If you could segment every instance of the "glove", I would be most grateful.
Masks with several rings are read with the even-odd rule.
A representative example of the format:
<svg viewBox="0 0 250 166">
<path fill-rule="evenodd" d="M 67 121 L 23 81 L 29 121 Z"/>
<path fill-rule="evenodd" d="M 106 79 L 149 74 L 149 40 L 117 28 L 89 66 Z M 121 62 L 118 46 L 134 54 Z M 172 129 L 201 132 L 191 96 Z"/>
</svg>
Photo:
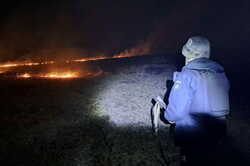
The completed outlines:
<svg viewBox="0 0 250 166">
<path fill-rule="evenodd" d="M 165 111 L 167 107 L 165 103 L 160 96 L 156 96 L 158 97 L 152 99 L 152 103 L 154 104 L 151 111 L 152 120 L 153 128 L 154 132 L 158 133 L 159 124 L 159 120 L 160 120 L 165 124 L 175 125 L 175 123 L 171 121 L 167 121 L 169 120 L 165 119 L 164 112 Z"/>
<path fill-rule="evenodd" d="M 157 135 L 159 127 L 160 112 L 161 108 L 160 109 L 160 105 L 157 101 L 153 106 L 151 110 L 151 114 L 152 122 L 153 130 Z"/>
</svg>

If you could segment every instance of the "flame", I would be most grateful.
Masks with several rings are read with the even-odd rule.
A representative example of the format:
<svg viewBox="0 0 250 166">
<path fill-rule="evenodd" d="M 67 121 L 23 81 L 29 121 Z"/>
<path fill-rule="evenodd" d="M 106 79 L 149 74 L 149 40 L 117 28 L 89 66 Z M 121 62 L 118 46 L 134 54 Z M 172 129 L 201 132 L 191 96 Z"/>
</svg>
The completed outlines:
<svg viewBox="0 0 250 166">
<path fill-rule="evenodd" d="M 53 64 L 56 62 L 54 61 L 45 61 L 43 62 L 12 62 L 12 63 L 10 62 L 2 64 L 0 64 L 0 68 L 9 68 L 14 67 L 29 66 L 35 66 L 42 65 Z"/>
<path fill-rule="evenodd" d="M 84 58 L 72 60 L 72 62 L 82 62 L 93 61 L 104 60 L 115 59 L 124 58 L 137 56 L 141 56 L 142 55 L 137 55 L 130 53 L 132 52 L 126 51 L 122 53 L 121 54 L 115 55 L 111 57 L 104 56 L 89 58 Z"/>
<path fill-rule="evenodd" d="M 54 72 L 36 74 L 26 73 L 16 75 L 17 78 L 25 78 L 25 79 L 29 78 L 48 79 L 68 79 L 84 77 L 85 78 L 96 77 L 102 74 L 103 73 L 100 69 L 98 72 L 80 72 L 68 71 L 58 72 L 52 71 Z M 78 62 L 98 61 L 99 60 L 107 60 L 114 59 L 132 57 L 145 55 L 137 53 L 142 51 L 140 49 L 140 51 L 133 49 L 128 51 L 127 50 L 119 54 L 115 54 L 114 56 L 108 57 L 110 56 L 105 56 L 89 57 L 77 59 L 65 60 L 64 63 L 66 64 Z M 46 65 L 51 64 L 55 64 L 58 62 L 54 61 L 53 61 L 33 62 L 29 61 L 23 61 L 19 62 L 9 62 L 0 64 L 0 74 L 5 72 L 11 70 L 11 68 L 21 67 L 30 66 Z"/>
<path fill-rule="evenodd" d="M 0 74 L 1 74 L 5 73 L 9 71 L 9 68 L 0 68 Z"/>
<path fill-rule="evenodd" d="M 26 79 L 30 78 L 43 79 L 68 79 L 85 78 L 90 78 L 97 77 L 103 74 L 103 72 L 104 71 L 100 70 L 96 72 L 87 72 L 83 74 L 84 73 L 80 74 L 79 72 L 68 71 L 66 72 L 57 72 L 41 73 L 37 74 L 25 73 L 16 75 L 17 78 Z"/>
<path fill-rule="evenodd" d="M 15 67 L 19 65 L 15 63 L 7 63 L 9 64 L 4 64 L 0 65 L 1 68 L 4 68 Z"/>
<path fill-rule="evenodd" d="M 70 71 L 68 72 L 51 72 L 43 74 L 34 74 L 26 73 L 17 75 L 17 78 L 35 78 L 50 79 L 65 79 L 78 78 L 80 77 L 79 73 L 75 72 L 70 72 Z"/>
<path fill-rule="evenodd" d="M 31 78 L 32 76 L 32 75 L 28 73 L 25 73 L 20 75 L 16 76 L 19 78 Z"/>
<path fill-rule="evenodd" d="M 44 78 L 55 79 L 63 79 L 78 78 L 79 76 L 80 75 L 76 72 L 49 72 L 51 73 L 42 74 L 44 75 L 39 75 L 40 78 Z"/>
<path fill-rule="evenodd" d="M 72 62 L 83 62 L 92 61 L 103 60 L 108 59 L 112 59 L 112 57 L 107 57 L 104 56 L 100 57 L 88 58 L 84 58 L 72 60 Z"/>
<path fill-rule="evenodd" d="M 4 73 L 6 71 L 4 70 L 0 70 L 0 74 Z"/>
<path fill-rule="evenodd" d="M 84 77 L 87 78 L 97 77 L 103 74 L 103 72 L 104 71 L 100 70 L 97 72 L 88 72 L 84 74 Z"/>
<path fill-rule="evenodd" d="M 65 63 L 78 62 L 96 61 L 101 60 L 115 59 L 122 58 L 137 56 L 143 56 L 140 54 L 136 54 L 132 51 L 125 51 L 121 53 L 113 56 L 111 57 L 103 56 L 87 58 L 83 58 L 70 60 L 65 60 Z M 27 62 L 23 61 L 25 62 L 11 62 L 0 64 L 0 68 L 11 68 L 15 67 L 30 66 L 46 65 L 50 64 L 54 64 L 57 62 L 53 61 L 35 62 Z"/>
</svg>

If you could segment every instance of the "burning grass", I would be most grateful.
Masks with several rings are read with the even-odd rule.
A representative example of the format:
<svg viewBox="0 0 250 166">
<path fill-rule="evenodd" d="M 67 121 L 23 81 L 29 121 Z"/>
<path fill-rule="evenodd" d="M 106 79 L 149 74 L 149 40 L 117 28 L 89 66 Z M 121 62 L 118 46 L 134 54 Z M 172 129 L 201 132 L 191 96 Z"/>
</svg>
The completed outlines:
<svg viewBox="0 0 250 166">
<path fill-rule="evenodd" d="M 24 74 L 17 75 L 18 78 L 31 78 L 32 76 L 32 75 L 28 73 L 24 73 Z"/>
<path fill-rule="evenodd" d="M 29 74 L 31 73 L 18 74 L 17 77 L 18 78 L 26 79 L 31 78 L 39 78 L 43 79 L 41 78 L 48 79 L 69 79 L 78 78 L 80 77 L 78 73 L 74 72 L 65 72 L 61 73 L 55 72 L 49 72 L 51 73 L 39 74 Z"/>
<path fill-rule="evenodd" d="M 106 56 L 88 57 L 76 59 L 66 60 L 62 62 L 52 61 L 33 62 L 31 61 L 9 62 L 0 64 L 0 72 L 1 76 L 3 76 L 20 79 L 29 79 L 33 78 L 38 79 L 67 79 L 88 78 L 97 77 L 103 73 L 101 69 L 95 70 L 93 71 L 88 69 L 86 70 L 79 69 L 75 70 L 69 70 L 67 69 L 71 66 L 76 66 L 83 62 L 91 62 L 103 60 L 108 60 L 122 58 L 137 56 L 126 51 L 126 53 L 115 55 L 110 57 Z M 33 71 L 35 67 L 42 68 L 49 68 L 49 71 L 36 72 L 34 73 Z M 19 70 L 21 69 L 23 70 L 23 68 L 29 68 L 29 70 L 22 71 Z M 5 74 L 7 71 L 11 71 L 9 73 Z M 59 70 L 58 69 L 58 65 L 59 67 L 60 65 Z"/>
<path fill-rule="evenodd" d="M 0 64 L 0 68 L 11 68 L 15 67 L 28 66 L 34 66 L 43 65 L 54 64 L 55 62 L 56 61 L 52 61 L 36 62 L 24 62 L 26 61 L 22 62 L 22 61 L 20 62 L 9 62 Z"/>
<path fill-rule="evenodd" d="M 78 78 L 79 76 L 79 74 L 75 72 L 61 72 L 63 73 L 55 72 L 50 72 L 52 73 L 48 73 L 44 75 L 40 75 L 39 77 L 44 78 L 57 79 L 61 79 L 59 78 L 63 79 Z"/>
<path fill-rule="evenodd" d="M 95 61 L 104 60 L 114 59 L 125 58 L 139 56 L 143 56 L 139 54 L 135 54 L 128 51 L 124 51 L 126 52 L 112 56 L 105 56 L 89 57 L 74 59 L 69 60 L 69 59 L 64 61 L 63 63 L 68 64 L 68 63 L 83 62 Z M 29 61 L 22 61 L 8 62 L 0 64 L 0 69 L 3 68 L 12 68 L 26 66 L 38 66 L 43 65 L 56 64 L 59 62 L 55 61 L 52 60 L 50 61 L 35 62 Z"/>
<path fill-rule="evenodd" d="M 100 70 L 101 71 L 91 72 L 90 71 L 85 73 L 81 72 L 71 71 L 57 72 L 57 71 L 45 73 L 41 73 L 37 74 L 27 73 L 18 74 L 17 73 L 16 78 L 23 79 L 28 79 L 32 78 L 39 79 L 70 79 L 85 78 L 89 78 L 96 77 L 102 74 L 103 72 Z"/>
<path fill-rule="evenodd" d="M 6 66 L 2 68 L 0 66 L 0 78 L 7 79 L 28 79 L 26 80 L 35 79 L 46 79 L 50 80 L 55 79 L 65 80 L 87 78 L 91 78 L 96 77 L 102 74 L 103 72 L 100 68 L 92 62 L 93 63 L 72 63 L 68 61 L 69 62 L 63 63 L 52 63 L 52 60 L 51 63 L 47 62 L 39 63 L 45 65 L 38 65 L 37 66 L 35 62 L 33 66 L 32 63 L 28 63 L 26 65 L 14 67 L 6 67 Z M 9 66 L 14 66 L 14 64 L 10 65 L 9 63 Z"/>
<path fill-rule="evenodd" d="M 4 73 L 8 71 L 8 69 L 0 69 L 0 74 Z"/>
</svg>

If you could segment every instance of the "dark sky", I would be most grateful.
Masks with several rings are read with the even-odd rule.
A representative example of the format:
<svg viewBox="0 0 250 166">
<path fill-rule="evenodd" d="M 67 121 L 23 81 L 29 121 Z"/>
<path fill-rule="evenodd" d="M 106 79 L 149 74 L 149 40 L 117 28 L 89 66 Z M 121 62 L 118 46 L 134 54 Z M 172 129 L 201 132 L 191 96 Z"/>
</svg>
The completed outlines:
<svg viewBox="0 0 250 166">
<path fill-rule="evenodd" d="M 218 1 L 212 0 L 135 0 L 57 0 L 31 1 L 25 0 L 10 0 L 5 5 L 1 5 L 0 37 L 0 61 L 41 57 L 48 58 L 55 58 L 65 56 L 93 56 L 100 54 L 105 54 L 108 56 L 145 44 L 150 47 L 151 53 L 161 53 L 176 52 L 187 39 L 190 35 L 205 35 L 210 39 L 214 47 L 219 50 L 243 50 L 247 49 L 250 42 L 249 36 L 250 34 L 250 13 L 249 2 L 246 0 L 240 0 L 233 2 L 222 0 Z"/>
</svg>

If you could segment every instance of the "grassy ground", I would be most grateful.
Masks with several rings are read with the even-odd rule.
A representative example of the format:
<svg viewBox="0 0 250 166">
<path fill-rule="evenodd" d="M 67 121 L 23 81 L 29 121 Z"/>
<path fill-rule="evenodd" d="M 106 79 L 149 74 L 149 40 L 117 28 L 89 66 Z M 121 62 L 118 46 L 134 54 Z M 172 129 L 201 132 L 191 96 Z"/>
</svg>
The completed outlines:
<svg viewBox="0 0 250 166">
<path fill-rule="evenodd" d="M 100 65 L 106 69 L 106 74 L 100 77 L 89 80 L 82 79 L 74 80 L 9 80 L 4 79 L 0 80 L 0 97 L 1 103 L 0 108 L 1 112 L 0 121 L 0 153 L 1 165 L 18 165 L 54 166 L 58 165 L 77 166 L 132 166 L 163 165 L 163 161 L 160 155 L 156 140 L 151 132 L 149 115 L 150 99 L 159 93 L 161 88 L 157 89 L 156 87 L 163 87 L 167 78 L 171 77 L 171 73 L 174 68 L 168 70 L 164 70 L 161 64 L 151 61 L 153 65 L 142 63 L 138 63 L 129 67 L 126 65 L 132 63 L 127 60 L 126 63 L 119 62 L 117 66 L 110 66 L 111 63 L 105 66 Z M 225 146 L 221 154 L 222 162 L 233 165 L 237 164 L 244 165 L 250 156 L 249 139 L 250 134 L 249 129 L 249 121 L 242 116 L 243 110 L 249 108 L 246 106 L 239 106 L 239 103 L 235 102 L 232 107 L 233 115 L 230 119 L 229 133 L 230 139 Z M 165 154 L 172 156 L 172 165 L 179 165 L 178 153 L 179 154 L 178 148 L 174 147 L 168 128 L 162 126 L 161 136 L 162 144 Z M 117 106 L 110 108 L 111 101 Z M 149 89 L 150 86 L 156 86 L 153 88 Z M 149 94 L 153 92 L 157 94 Z M 132 119 L 125 117 L 133 117 Z M 131 96 L 126 98 L 127 95 Z"/>
<path fill-rule="evenodd" d="M 2 89 L 3 102 L 2 106 L 1 127 L 1 132 L 0 147 L 1 157 L 4 161 L 6 165 L 154 165 L 158 165 L 162 162 L 153 136 L 149 127 L 145 128 L 116 127 L 110 124 L 108 119 L 104 117 L 102 118 L 95 115 L 91 111 L 95 112 L 95 107 L 91 100 L 93 90 L 82 88 L 82 85 L 87 86 L 85 81 L 63 82 L 46 82 L 38 83 L 25 81 L 16 85 L 16 82 L 8 82 L 8 91 Z M 25 91 L 21 91 L 17 92 L 15 88 L 17 85 L 19 89 L 25 88 Z M 34 85 L 38 85 L 29 90 L 26 88 Z"/>
<path fill-rule="evenodd" d="M 101 77 L 89 80 L 82 79 L 74 80 L 22 80 L 4 79 L 0 80 L 0 85 L 1 114 L 0 119 L 1 127 L 0 148 L 1 160 L 4 165 L 67 165 L 89 165 L 101 165 L 105 166 L 116 165 L 126 166 L 127 165 L 161 165 L 163 164 L 155 138 L 152 134 L 151 129 L 149 125 L 141 126 L 117 125 L 113 123 L 98 104 L 98 96 L 105 85 L 104 80 L 111 80 L 117 77 L 119 70 L 108 70 L 107 68 L 108 73 Z M 171 153 L 166 154 L 177 156 L 177 151 L 168 141 L 170 136 L 166 130 L 162 130 L 162 136 L 164 149 L 172 149 Z M 145 110 L 148 116 L 149 110 Z M 121 102 L 128 102 L 121 99 Z M 173 161 L 177 158 L 173 156 Z M 121 74 L 120 78 L 125 76 Z M 172 165 L 176 165 L 175 161 Z M 119 109 L 116 113 L 119 114 Z"/>
</svg>

